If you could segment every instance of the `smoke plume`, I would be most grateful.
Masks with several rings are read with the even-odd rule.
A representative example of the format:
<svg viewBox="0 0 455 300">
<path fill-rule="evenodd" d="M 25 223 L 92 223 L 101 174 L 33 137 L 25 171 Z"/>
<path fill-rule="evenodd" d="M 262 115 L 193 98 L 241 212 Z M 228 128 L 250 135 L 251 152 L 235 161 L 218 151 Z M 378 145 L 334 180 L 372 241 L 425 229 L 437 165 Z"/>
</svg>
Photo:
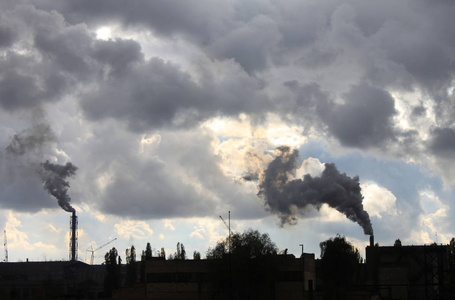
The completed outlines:
<svg viewBox="0 0 455 300">
<path fill-rule="evenodd" d="M 41 164 L 42 169 L 39 172 L 44 182 L 44 188 L 53 196 L 58 200 L 58 204 L 67 212 L 74 212 L 75 210 L 70 204 L 71 198 L 68 196 L 67 191 L 69 187 L 69 182 L 65 179 L 74 175 L 77 169 L 78 168 L 69 162 L 65 165 L 53 164 L 48 161 Z"/>
<path fill-rule="evenodd" d="M 30 168 L 30 171 L 37 171 L 43 182 L 44 188 L 53 196 L 58 200 L 58 204 L 67 212 L 72 212 L 76 210 L 70 205 L 71 198 L 67 194 L 69 183 L 66 179 L 74 175 L 78 168 L 69 162 L 65 165 L 53 164 L 47 160 L 43 163 L 38 163 L 43 160 L 45 146 L 55 140 L 55 136 L 50 126 L 44 123 L 40 123 L 13 136 L 11 142 L 6 148 L 6 152 L 18 159 L 13 161 L 20 161 L 19 157 L 27 157 L 28 159 L 24 160 L 22 164 L 16 163 L 15 168 Z"/>
<path fill-rule="evenodd" d="M 259 191 L 258 195 L 264 199 L 266 206 L 271 212 L 276 213 L 281 219 L 282 223 L 296 224 L 297 220 L 296 214 L 302 212 L 304 208 L 310 205 L 319 210 L 324 203 L 346 215 L 347 218 L 359 224 L 363 229 L 365 234 L 372 235 L 373 231 L 372 225 L 368 213 L 363 209 L 361 190 L 359 183 L 359 178 L 356 176 L 352 178 L 343 173 L 339 173 L 334 163 L 326 163 L 325 168 L 320 177 L 313 177 L 307 174 L 301 179 L 290 180 L 290 175 L 294 175 L 297 167 L 298 150 L 291 151 L 289 147 L 281 147 L 277 149 L 282 153 L 270 163 L 266 169 L 259 185 Z"/>
<path fill-rule="evenodd" d="M 41 123 L 33 127 L 25 130 L 18 134 L 14 135 L 12 139 L 10 144 L 6 148 L 6 152 L 18 155 L 23 155 L 27 152 L 42 148 L 46 144 L 54 140 L 55 136 L 49 125 Z"/>
</svg>

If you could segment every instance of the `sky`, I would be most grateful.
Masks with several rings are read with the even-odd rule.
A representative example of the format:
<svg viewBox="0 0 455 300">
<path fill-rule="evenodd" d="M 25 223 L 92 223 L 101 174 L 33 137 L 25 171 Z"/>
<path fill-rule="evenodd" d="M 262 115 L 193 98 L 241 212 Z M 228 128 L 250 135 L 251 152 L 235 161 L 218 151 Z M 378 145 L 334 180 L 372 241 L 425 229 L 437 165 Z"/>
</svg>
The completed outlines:
<svg viewBox="0 0 455 300">
<path fill-rule="evenodd" d="M 0 227 L 7 239 L 8 261 L 68 260 L 71 209 L 78 215 L 78 259 L 89 263 L 91 250 L 113 241 L 95 252 L 95 263 L 102 263 L 105 252 L 115 246 L 125 262 L 125 250 L 133 245 L 140 254 L 149 241 L 155 253 L 163 247 L 168 255 L 175 253 L 176 243 L 183 243 L 190 258 L 195 250 L 203 254 L 229 233 L 220 216 L 238 233 L 250 228 L 269 234 L 279 249 L 299 256 L 302 250 L 320 257 L 319 243 L 340 233 L 361 250 L 362 255 L 372 232 L 380 245 L 392 245 L 397 238 L 405 245 L 448 243 L 455 234 L 455 120 L 455 2 L 447 1 L 281 0 L 107 1 L 2 0 L 0 12 Z"/>
</svg>

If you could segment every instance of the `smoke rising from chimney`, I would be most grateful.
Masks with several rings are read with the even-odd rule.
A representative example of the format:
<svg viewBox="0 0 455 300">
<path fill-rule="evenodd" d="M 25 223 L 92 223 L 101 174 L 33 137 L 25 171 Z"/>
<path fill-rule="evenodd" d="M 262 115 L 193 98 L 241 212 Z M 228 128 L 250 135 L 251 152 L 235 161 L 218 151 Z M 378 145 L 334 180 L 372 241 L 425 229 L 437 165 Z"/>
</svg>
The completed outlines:
<svg viewBox="0 0 455 300">
<path fill-rule="evenodd" d="M 46 144 L 54 140 L 55 136 L 51 129 L 49 125 L 41 123 L 29 129 L 23 131 L 19 134 L 15 134 L 12 139 L 11 143 L 6 147 L 6 151 L 13 154 L 18 155 L 23 155 L 27 152 L 36 149 L 40 148 Z"/>
<path fill-rule="evenodd" d="M 6 148 L 7 153 L 16 156 L 20 156 L 29 157 L 25 166 L 37 172 L 42 180 L 45 190 L 57 199 L 60 206 L 67 212 L 74 212 L 75 210 L 70 204 L 71 199 L 67 193 L 69 187 L 69 183 L 66 179 L 74 175 L 78 168 L 69 162 L 64 165 L 50 163 L 47 159 L 44 163 L 37 163 L 43 159 L 43 149 L 46 145 L 54 140 L 55 136 L 50 126 L 44 123 L 40 123 L 13 136 L 11 142 Z"/>
<path fill-rule="evenodd" d="M 281 152 L 268 166 L 259 184 L 259 196 L 264 199 L 267 208 L 272 212 L 277 214 L 281 219 L 282 224 L 295 224 L 297 221 L 296 213 L 300 212 L 309 205 L 313 206 L 319 210 L 324 203 L 346 215 L 347 218 L 357 223 L 362 227 L 365 234 L 369 235 L 373 235 L 373 228 L 368 213 L 364 210 L 362 200 L 361 189 L 359 183 L 359 178 L 356 176 L 352 178 L 343 173 L 339 173 L 334 163 L 326 163 L 323 173 L 318 177 L 313 177 L 308 174 L 301 179 L 290 180 L 290 176 L 294 174 L 297 168 L 298 150 L 292 150 L 286 146 L 276 148 Z"/>
<path fill-rule="evenodd" d="M 39 173 L 44 182 L 44 188 L 53 196 L 58 200 L 58 204 L 67 212 L 74 212 L 75 210 L 70 204 L 71 198 L 68 196 L 67 191 L 69 187 L 69 182 L 65 179 L 74 175 L 77 169 L 78 168 L 69 162 L 65 165 L 53 164 L 48 161 L 41 164 L 42 168 Z"/>
</svg>

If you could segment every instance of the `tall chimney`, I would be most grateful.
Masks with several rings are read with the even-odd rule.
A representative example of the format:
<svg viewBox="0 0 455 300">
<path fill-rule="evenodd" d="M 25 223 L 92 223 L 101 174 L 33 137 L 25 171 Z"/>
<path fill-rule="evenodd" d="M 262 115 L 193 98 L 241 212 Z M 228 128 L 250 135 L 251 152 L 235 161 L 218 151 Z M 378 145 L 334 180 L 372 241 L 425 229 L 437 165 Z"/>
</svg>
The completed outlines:
<svg viewBox="0 0 455 300">
<path fill-rule="evenodd" d="M 374 247 L 374 235 L 370 235 L 370 247 Z"/>
<path fill-rule="evenodd" d="M 77 225 L 78 223 L 76 213 L 73 209 L 72 214 L 70 221 L 70 246 L 69 244 L 70 250 L 70 260 L 72 261 L 76 261 L 77 259 L 77 247 L 78 249 L 77 240 Z"/>
</svg>

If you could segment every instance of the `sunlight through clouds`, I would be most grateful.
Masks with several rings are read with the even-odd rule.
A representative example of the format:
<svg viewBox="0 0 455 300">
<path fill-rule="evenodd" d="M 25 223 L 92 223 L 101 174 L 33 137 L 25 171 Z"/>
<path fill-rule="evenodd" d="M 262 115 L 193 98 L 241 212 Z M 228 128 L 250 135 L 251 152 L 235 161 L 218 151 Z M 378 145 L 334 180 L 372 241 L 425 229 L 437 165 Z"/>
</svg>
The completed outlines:
<svg viewBox="0 0 455 300">
<path fill-rule="evenodd" d="M 110 39 L 112 35 L 111 34 L 111 28 L 107 27 L 102 27 L 96 30 L 96 37 L 97 39 L 106 40 Z"/>
<path fill-rule="evenodd" d="M 116 230 L 119 235 L 126 239 L 134 238 L 133 239 L 143 240 L 150 239 L 154 232 L 145 221 L 140 221 L 126 220 L 128 221 L 123 221 L 115 225 Z"/>
</svg>

